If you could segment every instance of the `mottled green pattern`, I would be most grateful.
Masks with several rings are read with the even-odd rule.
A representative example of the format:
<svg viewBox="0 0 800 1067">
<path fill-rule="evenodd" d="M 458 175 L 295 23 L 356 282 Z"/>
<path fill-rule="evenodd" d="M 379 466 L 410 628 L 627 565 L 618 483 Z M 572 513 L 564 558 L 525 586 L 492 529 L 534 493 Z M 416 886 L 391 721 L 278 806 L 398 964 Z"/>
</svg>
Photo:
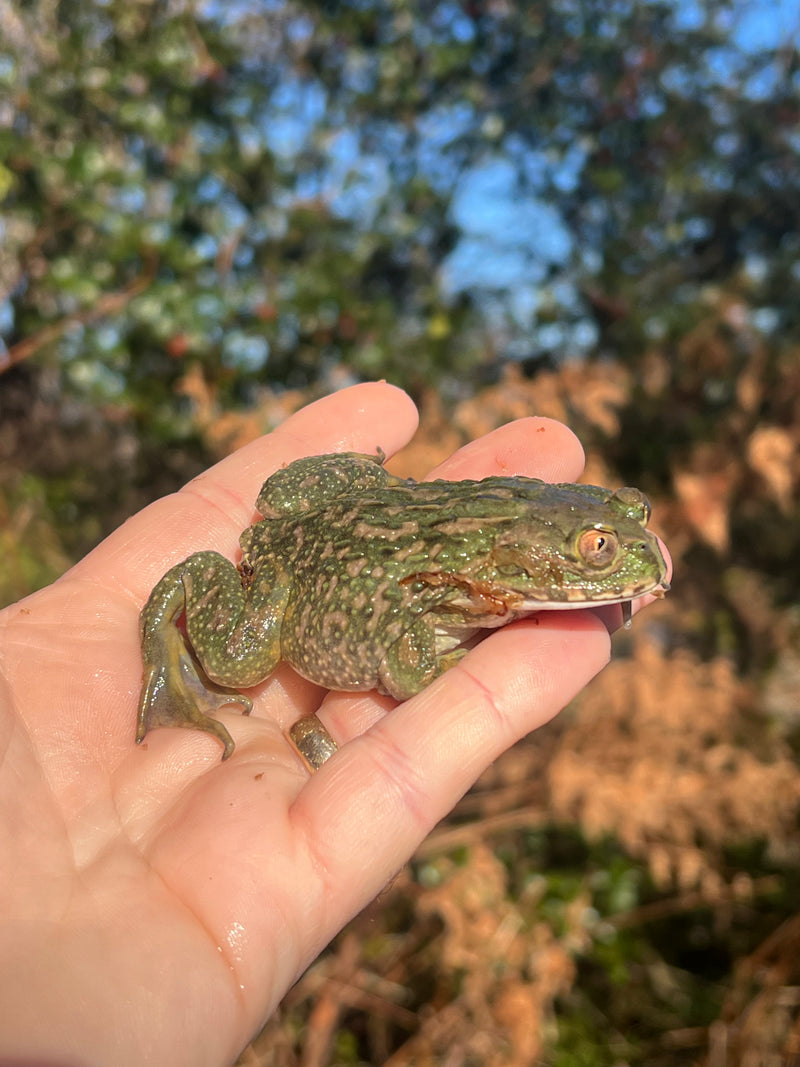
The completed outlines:
<svg viewBox="0 0 800 1067">
<path fill-rule="evenodd" d="M 232 689 L 251 686 L 266 677 L 282 659 L 307 678 L 326 687 L 354 691 L 376 688 L 401 700 L 415 694 L 467 653 L 462 644 L 479 630 L 498 627 L 539 609 L 621 602 L 665 586 L 666 568 L 655 538 L 645 530 L 650 505 L 638 490 L 550 484 L 524 477 L 497 477 L 476 481 L 416 483 L 387 474 L 379 457 L 345 454 L 302 459 L 273 475 L 263 486 L 256 506 L 265 518 L 241 535 L 242 561 L 238 568 L 215 552 L 200 552 L 170 570 L 154 589 L 141 617 L 145 678 L 136 740 L 155 725 L 180 725 L 209 730 L 224 742 L 226 757 L 234 748 L 226 729 L 206 713 L 225 703 L 239 702 L 248 712 L 250 701 Z M 176 625 L 183 612 L 189 647 Z"/>
</svg>

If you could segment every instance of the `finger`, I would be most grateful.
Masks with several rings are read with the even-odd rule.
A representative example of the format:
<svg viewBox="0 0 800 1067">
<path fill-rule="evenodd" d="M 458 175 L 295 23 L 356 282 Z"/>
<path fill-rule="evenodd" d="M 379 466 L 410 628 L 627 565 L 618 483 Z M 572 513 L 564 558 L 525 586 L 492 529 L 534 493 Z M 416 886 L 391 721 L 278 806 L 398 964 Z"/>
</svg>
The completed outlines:
<svg viewBox="0 0 800 1067">
<path fill-rule="evenodd" d="M 575 434 L 564 425 L 552 419 L 541 417 L 528 417 L 508 423 L 465 445 L 432 471 L 428 478 L 445 478 L 453 480 L 482 478 L 493 475 L 522 475 L 541 478 L 550 481 L 574 481 L 582 472 L 585 458 L 582 446 Z"/>
<path fill-rule="evenodd" d="M 353 740 L 331 758 L 298 795 L 291 812 L 297 831 L 305 834 L 320 877 L 317 893 L 332 893 L 332 886 L 348 886 L 353 899 L 342 905 L 356 911 L 380 889 L 413 852 L 420 841 L 466 791 L 486 766 L 521 736 L 548 720 L 608 662 L 609 636 L 603 624 L 590 612 L 577 611 L 566 613 L 546 613 L 499 630 L 470 653 L 469 657 L 424 691 L 379 720 L 366 734 Z M 329 915 L 325 900 L 316 899 L 310 905 Z M 333 930 L 317 930 L 321 943 Z"/>
<path fill-rule="evenodd" d="M 380 448 L 389 457 L 407 443 L 417 428 L 418 413 L 413 402 L 405 392 L 384 382 L 362 384 L 338 391 L 300 409 L 270 434 L 251 443 L 217 464 L 190 484 L 193 489 L 211 495 L 208 491 L 221 486 L 225 495 L 233 487 L 242 497 L 245 510 L 244 521 L 249 522 L 253 514 L 255 498 L 267 476 L 275 470 L 302 456 L 344 451 L 355 451 L 375 455 Z"/>
<path fill-rule="evenodd" d="M 138 600 L 145 597 L 156 580 L 172 565 L 198 549 L 213 547 L 230 558 L 237 551 L 240 532 L 252 522 L 255 514 L 254 501 L 263 482 L 277 467 L 303 455 L 347 449 L 374 453 L 379 446 L 389 455 L 407 442 L 417 426 L 417 413 L 412 401 L 404 392 L 385 383 L 371 383 L 342 390 L 300 410 L 274 431 L 237 451 L 188 484 L 181 492 L 156 502 L 129 520 L 72 570 L 73 577 L 102 568 L 103 580 L 127 585 Z"/>
</svg>

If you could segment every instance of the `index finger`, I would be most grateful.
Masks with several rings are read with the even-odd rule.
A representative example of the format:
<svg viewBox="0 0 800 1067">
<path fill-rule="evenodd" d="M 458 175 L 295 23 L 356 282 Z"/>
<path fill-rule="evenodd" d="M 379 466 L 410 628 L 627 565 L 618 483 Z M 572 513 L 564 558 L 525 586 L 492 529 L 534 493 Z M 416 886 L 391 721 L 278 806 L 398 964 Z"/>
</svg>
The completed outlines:
<svg viewBox="0 0 800 1067">
<path fill-rule="evenodd" d="M 272 432 L 238 450 L 198 476 L 177 493 L 153 503 L 125 523 L 72 570 L 73 578 L 101 569 L 105 582 L 122 584 L 141 603 L 154 584 L 169 567 L 199 549 L 214 548 L 230 558 L 236 554 L 240 532 L 252 522 L 258 490 L 270 473 L 299 456 L 345 449 L 373 453 L 380 447 L 390 455 L 407 442 L 416 429 L 418 418 L 414 404 L 403 391 L 386 383 L 369 383 L 343 389 L 301 409 Z"/>
</svg>

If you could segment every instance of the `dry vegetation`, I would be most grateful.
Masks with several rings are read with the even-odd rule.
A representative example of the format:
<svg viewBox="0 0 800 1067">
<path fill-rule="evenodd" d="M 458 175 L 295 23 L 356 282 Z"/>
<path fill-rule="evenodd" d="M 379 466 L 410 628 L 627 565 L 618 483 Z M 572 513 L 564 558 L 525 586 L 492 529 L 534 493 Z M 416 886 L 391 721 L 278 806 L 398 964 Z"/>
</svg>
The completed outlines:
<svg viewBox="0 0 800 1067">
<path fill-rule="evenodd" d="M 512 370 L 496 385 L 447 411 L 435 394 L 424 399 L 421 434 L 391 465 L 418 477 L 460 444 L 506 421 L 536 412 L 569 422 L 588 447 L 587 480 L 609 484 L 639 483 L 654 503 L 654 526 L 671 547 L 676 577 L 671 595 L 616 637 L 615 661 L 564 715 L 499 759 L 380 898 L 348 927 L 288 995 L 279 1013 L 241 1057 L 241 1064 L 308 1067 L 336 1064 L 456 1066 L 623 1064 L 778 1067 L 800 1058 L 800 914 L 796 914 L 800 867 L 798 739 L 800 732 L 800 618 L 797 605 L 800 456 L 800 358 L 793 352 L 769 359 L 742 327 L 729 344 L 733 311 L 722 306 L 673 352 L 649 352 L 637 377 L 619 364 L 567 365 L 529 380 Z M 271 428 L 308 396 L 265 393 L 260 407 L 246 415 L 222 414 L 201 375 L 189 372 L 182 385 L 209 449 L 220 454 Z M 15 526 L 33 520 L 25 513 L 13 515 L 4 536 L 13 548 Z M 727 394 L 723 404 L 707 403 L 709 381 Z"/>
</svg>

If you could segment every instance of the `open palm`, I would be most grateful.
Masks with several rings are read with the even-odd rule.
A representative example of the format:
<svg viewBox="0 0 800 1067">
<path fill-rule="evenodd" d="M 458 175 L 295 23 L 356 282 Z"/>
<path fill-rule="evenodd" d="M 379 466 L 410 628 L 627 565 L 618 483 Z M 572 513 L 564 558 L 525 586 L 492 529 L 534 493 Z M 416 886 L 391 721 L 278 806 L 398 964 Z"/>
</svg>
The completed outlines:
<svg viewBox="0 0 800 1067">
<path fill-rule="evenodd" d="M 254 519 L 253 501 L 263 480 L 276 468 L 302 455 L 341 450 L 393 453 L 409 439 L 417 416 L 407 396 L 386 384 L 345 389 L 301 411 L 275 431 L 222 462 L 173 497 L 159 501 L 129 521 L 57 583 L 0 614 L 0 1058 L 15 1056 L 53 1065 L 228 1065 L 322 946 L 393 876 L 426 834 L 500 752 L 558 711 L 608 660 L 608 630 L 592 611 L 548 612 L 495 632 L 454 669 L 388 715 L 395 702 L 373 695 L 329 694 L 282 667 L 256 689 L 249 719 L 230 707 L 218 712 L 236 740 L 236 752 L 223 764 L 217 741 L 193 730 L 153 730 L 140 749 L 133 744 L 141 669 L 137 613 L 165 569 L 199 549 L 215 548 L 235 560 L 239 533 Z M 437 473 L 452 478 L 521 473 L 562 481 L 577 478 L 583 465 L 580 446 L 568 429 L 546 419 L 525 419 L 502 428 L 456 453 Z M 287 726 L 315 709 L 343 748 L 311 777 L 284 737 Z"/>
</svg>

